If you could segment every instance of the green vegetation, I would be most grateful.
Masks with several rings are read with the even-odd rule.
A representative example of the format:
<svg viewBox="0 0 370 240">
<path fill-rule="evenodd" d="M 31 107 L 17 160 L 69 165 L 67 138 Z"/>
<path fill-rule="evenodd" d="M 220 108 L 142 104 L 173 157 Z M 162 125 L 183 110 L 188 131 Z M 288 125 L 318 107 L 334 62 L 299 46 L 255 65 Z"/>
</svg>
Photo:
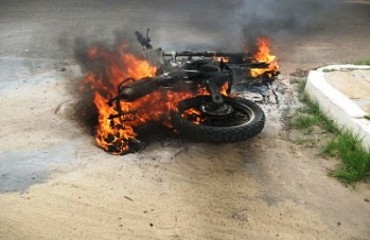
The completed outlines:
<svg viewBox="0 0 370 240">
<path fill-rule="evenodd" d="M 337 156 L 341 158 L 343 162 L 343 166 L 338 170 L 331 172 L 332 175 L 341 179 L 346 182 L 350 183 L 366 177 L 370 177 L 370 153 L 365 151 L 362 146 L 359 139 L 350 132 L 349 131 L 345 131 L 340 134 L 336 135 L 326 146 L 322 152 L 331 156 Z"/>
<path fill-rule="evenodd" d="M 347 130 L 338 128 L 334 121 L 326 117 L 324 113 L 321 110 L 318 104 L 310 100 L 308 96 L 303 91 L 305 84 L 305 80 L 298 83 L 299 99 L 303 104 L 294 118 L 290 122 L 292 126 L 302 130 L 307 135 L 312 135 L 316 133 L 320 134 L 322 139 L 328 139 L 322 144 L 320 153 L 326 156 L 339 157 L 342 161 L 343 164 L 341 168 L 332 172 L 331 175 L 334 176 L 347 183 L 352 183 L 361 179 L 370 177 L 370 153 L 366 151 L 361 144 L 360 139 Z M 312 146 L 313 140 L 311 139 L 297 139 L 296 143 L 306 146 Z"/>
<path fill-rule="evenodd" d="M 318 124 L 318 119 L 313 116 L 309 115 L 305 115 L 301 114 L 303 115 L 298 115 L 298 116 L 295 120 L 295 126 L 306 131 L 306 133 L 310 133 L 313 132 L 313 127 Z"/>
<path fill-rule="evenodd" d="M 370 65 L 370 59 L 366 59 L 364 60 L 360 60 L 355 62 L 354 64 L 357 65 Z"/>
<path fill-rule="evenodd" d="M 306 94 L 301 90 L 299 100 L 305 105 L 298 110 L 298 114 L 295 120 L 295 126 L 300 129 L 304 129 L 308 132 L 312 132 L 314 126 L 320 126 L 324 130 L 330 133 L 336 134 L 340 134 L 340 129 L 336 125 L 333 120 L 329 119 L 321 110 L 317 102 L 312 102 Z"/>
</svg>

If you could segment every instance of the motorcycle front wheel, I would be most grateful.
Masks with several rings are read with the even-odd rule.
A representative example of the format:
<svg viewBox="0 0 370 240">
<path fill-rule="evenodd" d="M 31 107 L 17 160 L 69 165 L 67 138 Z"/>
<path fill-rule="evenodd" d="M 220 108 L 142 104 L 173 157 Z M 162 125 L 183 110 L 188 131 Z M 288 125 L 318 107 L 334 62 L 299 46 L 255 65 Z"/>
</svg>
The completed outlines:
<svg viewBox="0 0 370 240">
<path fill-rule="evenodd" d="M 216 116 L 208 114 L 202 110 L 206 104 L 211 102 L 212 100 L 210 96 L 198 96 L 193 98 L 187 99 L 179 102 L 177 110 L 172 114 L 172 123 L 174 128 L 181 134 L 198 141 L 214 143 L 224 143 L 242 141 L 252 137 L 260 133 L 264 127 L 265 119 L 264 111 L 255 103 L 245 99 L 237 98 L 224 97 L 224 103 L 232 110 L 226 114 Z"/>
</svg>

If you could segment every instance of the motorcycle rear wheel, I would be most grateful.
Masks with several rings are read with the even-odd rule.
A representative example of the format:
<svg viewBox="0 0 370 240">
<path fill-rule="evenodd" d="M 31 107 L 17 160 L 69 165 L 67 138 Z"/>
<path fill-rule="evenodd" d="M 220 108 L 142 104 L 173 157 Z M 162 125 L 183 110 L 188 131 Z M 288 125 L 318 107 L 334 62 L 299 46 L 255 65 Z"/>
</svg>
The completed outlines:
<svg viewBox="0 0 370 240">
<path fill-rule="evenodd" d="M 264 127 L 265 119 L 264 111 L 255 103 L 245 99 L 237 98 L 224 97 L 224 103 L 233 108 L 232 113 L 222 116 L 210 116 L 203 112 L 201 110 L 205 103 L 212 101 L 210 96 L 198 96 L 193 98 L 187 99 L 179 102 L 177 111 L 173 113 L 172 119 L 172 123 L 175 129 L 179 131 L 181 134 L 193 139 L 204 142 L 217 143 L 222 143 L 242 141 L 252 137 L 260 133 Z M 186 113 L 189 111 L 195 112 L 199 115 L 195 117 Z"/>
</svg>

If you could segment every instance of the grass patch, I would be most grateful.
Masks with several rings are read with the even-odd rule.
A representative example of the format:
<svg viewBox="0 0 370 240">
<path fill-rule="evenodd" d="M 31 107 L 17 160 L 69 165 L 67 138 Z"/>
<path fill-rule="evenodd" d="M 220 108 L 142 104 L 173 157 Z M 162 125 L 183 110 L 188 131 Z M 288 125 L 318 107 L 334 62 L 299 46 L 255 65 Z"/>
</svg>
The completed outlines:
<svg viewBox="0 0 370 240">
<path fill-rule="evenodd" d="M 361 179 L 370 177 L 370 153 L 368 152 L 362 147 L 360 139 L 347 130 L 343 130 L 338 127 L 333 120 L 329 119 L 322 111 L 317 103 L 310 100 L 308 96 L 303 92 L 305 84 L 304 80 L 303 82 L 298 84 L 299 98 L 303 105 L 297 112 L 296 116 L 291 121 L 292 125 L 297 128 L 302 130 L 306 133 L 312 133 L 315 127 L 319 128 L 329 135 L 331 140 L 325 142 L 320 154 L 341 158 L 343 164 L 341 168 L 332 172 L 331 175 L 338 178 L 342 181 L 348 183 L 352 183 Z M 299 140 L 302 143 L 307 140 Z"/>
<path fill-rule="evenodd" d="M 313 130 L 313 125 L 314 127 L 317 123 L 317 119 L 314 117 L 310 115 L 302 115 L 304 114 L 300 115 L 295 119 L 295 121 L 294 125 L 298 128 L 304 130 L 305 130 L 308 132 L 312 132 Z"/>
<path fill-rule="evenodd" d="M 353 63 L 356 65 L 370 65 L 370 59 L 363 59 L 365 60 L 360 60 Z"/>
<path fill-rule="evenodd" d="M 317 147 L 316 142 L 314 139 L 299 138 L 293 141 L 293 142 L 299 145 L 303 146 L 307 148 L 313 148 Z"/>
<path fill-rule="evenodd" d="M 325 130 L 331 133 L 335 134 L 340 132 L 340 130 L 337 126 L 334 121 L 328 118 L 322 111 L 318 103 L 316 102 L 311 101 L 307 95 L 302 91 L 301 93 L 300 91 L 300 101 L 305 104 L 304 105 L 303 107 L 299 109 L 299 113 L 296 119 L 298 124 L 297 127 L 301 129 L 305 127 L 308 129 L 312 128 L 315 124 L 321 127 Z M 303 119 L 305 124 L 307 125 L 301 124 L 300 123 Z"/>
<path fill-rule="evenodd" d="M 337 156 L 341 158 L 343 162 L 343 166 L 339 169 L 332 172 L 331 174 L 336 177 L 348 183 L 354 182 L 363 178 L 370 177 L 370 153 L 364 150 L 361 144 L 359 139 L 350 132 L 346 131 L 337 136 L 327 144 L 325 148 L 323 149 L 323 153 L 327 154 L 331 156 Z"/>
</svg>

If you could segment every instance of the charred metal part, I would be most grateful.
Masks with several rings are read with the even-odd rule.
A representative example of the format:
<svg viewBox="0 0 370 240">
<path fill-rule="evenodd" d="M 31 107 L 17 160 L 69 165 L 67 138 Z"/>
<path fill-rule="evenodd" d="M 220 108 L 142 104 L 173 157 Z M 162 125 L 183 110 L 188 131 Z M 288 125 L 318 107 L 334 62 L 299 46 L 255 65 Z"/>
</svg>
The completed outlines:
<svg viewBox="0 0 370 240">
<path fill-rule="evenodd" d="M 228 83 L 227 93 L 230 93 L 233 82 L 233 71 L 222 60 L 220 64 L 218 64 L 209 59 L 200 59 L 186 64 L 180 69 L 154 77 L 149 78 L 149 77 L 135 81 L 130 78 L 121 82 L 118 87 L 118 95 L 110 100 L 108 104 L 112 105 L 113 102 L 116 102 L 116 108 L 117 114 L 109 116 L 109 119 L 120 117 L 126 114 L 128 114 L 121 109 L 120 101 L 129 102 L 134 101 L 162 87 L 167 88 L 184 89 L 185 84 L 188 90 L 196 90 L 196 86 L 199 84 L 207 89 L 212 98 L 212 103 L 211 103 L 204 107 L 204 111 L 210 114 L 216 115 L 229 114 L 232 110 L 223 103 L 223 97 L 220 92 L 221 87 Z M 131 80 L 133 82 L 125 85 L 123 85 Z M 179 84 L 180 81 L 184 84 Z"/>
<path fill-rule="evenodd" d="M 135 34 L 137 38 L 137 39 L 142 46 L 144 50 L 147 49 L 151 49 L 154 47 L 150 44 L 151 40 L 149 37 L 149 33 L 150 29 L 148 28 L 146 32 L 146 36 L 144 37 L 140 32 L 136 31 L 135 30 Z"/>
<path fill-rule="evenodd" d="M 134 153 L 139 153 L 146 147 L 146 143 L 135 138 L 131 138 L 133 139 L 129 139 L 129 152 Z"/>
<path fill-rule="evenodd" d="M 215 103 L 217 105 L 221 105 L 223 104 L 223 100 L 222 96 L 219 92 L 219 88 L 214 81 L 211 80 L 213 79 L 210 79 L 206 81 L 207 87 L 209 92 L 210 92 L 212 99 L 213 103 Z"/>
<path fill-rule="evenodd" d="M 119 147 L 117 145 L 113 144 L 109 144 L 107 150 L 108 152 L 113 153 L 119 153 L 120 151 Z"/>
<path fill-rule="evenodd" d="M 126 86 L 122 88 L 121 89 L 119 93 L 119 98 L 123 100 L 124 101 L 133 101 L 144 96 L 149 93 L 155 90 L 160 86 L 160 82 L 155 78 L 144 78 L 142 79 L 137 81 Z"/>
<path fill-rule="evenodd" d="M 208 115 L 220 117 L 221 116 L 226 116 L 232 113 L 233 112 L 233 108 L 231 106 L 224 103 L 220 104 L 216 104 L 213 102 L 209 102 L 201 106 L 200 110 L 204 113 Z"/>
<path fill-rule="evenodd" d="M 248 57 L 248 54 L 241 52 L 232 53 L 218 52 L 207 51 L 203 52 L 202 52 L 180 51 L 182 52 L 163 52 L 163 56 L 166 57 L 171 57 L 175 59 L 175 61 L 177 57 L 187 57 L 191 60 L 194 57 L 215 58 L 214 57 L 228 58 L 229 59 L 231 63 L 251 63 L 253 59 L 250 57 Z"/>
<path fill-rule="evenodd" d="M 108 138 L 103 139 L 108 143 L 112 143 L 115 139 L 115 136 L 111 134 L 110 134 L 106 137 Z"/>
<path fill-rule="evenodd" d="M 261 63 L 247 63 L 238 65 L 241 67 L 250 68 L 256 68 L 260 69 L 267 68 L 269 67 L 269 63 L 263 62 L 259 62 Z"/>
<path fill-rule="evenodd" d="M 233 110 L 229 105 L 225 104 L 222 96 L 220 93 L 220 86 L 218 86 L 216 82 L 212 79 L 208 79 L 206 82 L 207 88 L 210 93 L 212 101 L 205 104 L 201 106 L 201 109 L 204 113 L 215 116 L 222 116 L 230 114 Z"/>
<path fill-rule="evenodd" d="M 113 97 L 114 101 L 121 100 L 130 102 L 138 99 L 156 90 L 160 87 L 171 82 L 175 82 L 177 78 L 173 78 L 169 76 L 165 75 L 159 75 L 161 76 L 153 77 L 147 77 L 136 81 L 120 88 L 119 91 L 118 96 L 114 98 Z"/>
<path fill-rule="evenodd" d="M 120 113 L 116 114 L 113 114 L 109 115 L 108 119 L 110 120 L 116 118 L 120 117 L 124 115 L 130 114 L 134 114 L 137 112 L 135 111 L 131 111 L 125 112 L 121 110 L 122 111 L 116 111 Z"/>
<path fill-rule="evenodd" d="M 130 81 L 135 82 L 135 79 L 131 78 L 127 78 L 125 79 L 119 83 L 118 87 L 117 88 L 118 93 L 119 93 L 120 93 L 123 88 L 125 87 L 122 85 Z M 117 96 L 113 98 L 112 98 L 107 102 L 108 106 L 112 106 L 113 104 L 113 102 L 119 101 L 121 98 L 120 94 L 117 95 Z"/>
</svg>

